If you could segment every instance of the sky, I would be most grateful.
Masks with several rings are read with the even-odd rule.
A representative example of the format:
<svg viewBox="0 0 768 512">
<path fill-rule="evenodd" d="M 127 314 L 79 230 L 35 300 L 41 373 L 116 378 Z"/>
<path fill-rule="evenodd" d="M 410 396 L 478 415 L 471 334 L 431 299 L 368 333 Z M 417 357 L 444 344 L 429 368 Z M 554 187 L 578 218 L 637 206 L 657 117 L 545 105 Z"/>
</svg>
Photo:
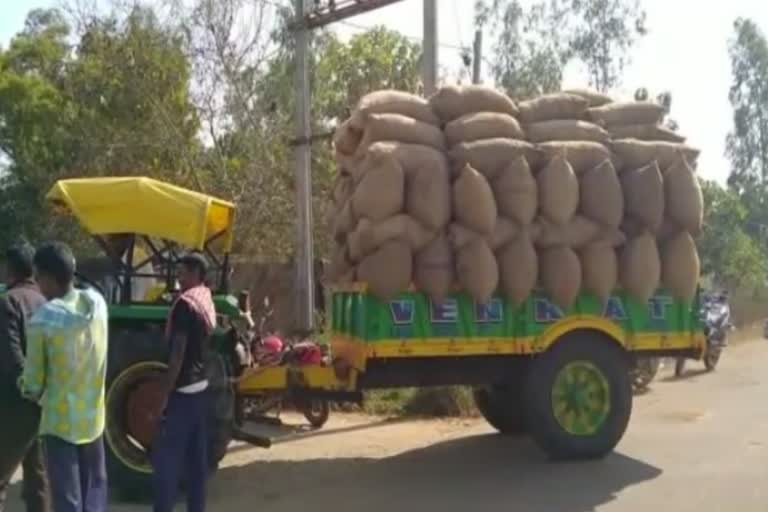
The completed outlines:
<svg viewBox="0 0 768 512">
<path fill-rule="evenodd" d="M 671 117 L 678 121 L 681 133 L 688 137 L 689 143 L 702 151 L 698 168 L 704 178 L 725 182 L 729 172 L 729 164 L 724 156 L 726 136 L 732 123 L 728 94 L 731 78 L 727 47 L 728 40 L 732 33 L 734 20 L 739 16 L 752 18 L 768 34 L 768 0 L 640 0 L 647 13 L 648 35 L 637 43 L 631 52 L 631 61 L 625 72 L 622 85 L 614 94 L 620 99 L 631 99 L 634 89 L 645 87 L 652 91 L 670 90 L 673 98 Z M 440 50 L 439 56 L 440 66 L 453 70 L 461 67 L 459 48 L 470 46 L 473 38 L 473 0 L 438 0 Z M 383 25 L 418 40 L 422 37 L 422 0 L 403 0 L 399 3 L 350 19 L 334 28 L 346 37 L 376 25 Z M 0 0 L 0 44 L 5 45 L 15 32 L 22 28 L 26 14 L 30 9 L 55 5 L 55 0 Z M 577 68 L 566 72 L 564 87 L 585 86 L 587 81 Z"/>
</svg>

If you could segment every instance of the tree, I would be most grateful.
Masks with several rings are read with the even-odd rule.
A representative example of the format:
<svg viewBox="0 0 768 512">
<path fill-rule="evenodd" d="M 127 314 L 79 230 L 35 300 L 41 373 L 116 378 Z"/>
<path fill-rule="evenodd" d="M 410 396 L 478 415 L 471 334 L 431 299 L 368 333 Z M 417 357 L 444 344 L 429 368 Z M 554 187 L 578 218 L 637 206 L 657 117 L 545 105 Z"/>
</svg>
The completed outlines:
<svg viewBox="0 0 768 512">
<path fill-rule="evenodd" d="M 66 177 L 126 174 L 144 174 L 172 179 L 182 184 L 191 181 L 192 162 L 199 147 L 197 141 L 198 122 L 188 98 L 188 66 L 178 38 L 158 22 L 152 11 L 134 7 L 126 17 L 91 15 L 82 34 L 73 35 L 69 23 L 59 10 L 32 11 L 23 30 L 11 42 L 8 49 L 0 53 L 0 149 L 9 162 L 0 189 L 5 238 L 15 236 L 23 229 L 33 239 L 52 235 L 62 237 L 62 228 L 48 216 L 42 200 L 44 194 L 55 180 Z"/>
<path fill-rule="evenodd" d="M 213 145 L 205 151 L 202 166 L 208 175 L 206 189 L 236 200 L 239 206 L 238 225 L 239 250 L 266 259 L 287 259 L 294 249 L 295 196 L 292 140 L 294 136 L 294 53 L 288 25 L 292 15 L 288 9 L 262 13 L 270 22 L 256 20 L 255 26 L 277 25 L 266 45 L 264 32 L 256 38 L 259 29 L 245 37 L 237 35 L 236 23 L 239 1 L 228 0 L 211 4 L 211 0 L 197 0 L 181 19 L 186 32 L 195 36 L 188 39 L 188 52 L 196 70 L 204 71 L 204 77 L 197 76 L 197 98 L 218 97 L 221 103 L 204 102 L 202 108 Z M 311 37 L 310 72 L 312 96 L 312 133 L 317 135 L 327 134 L 363 94 L 380 88 L 396 88 L 418 92 L 420 48 L 396 32 L 378 28 L 353 37 L 346 43 L 327 31 L 315 31 Z M 329 145 L 321 139 L 315 139 L 312 150 L 313 209 L 317 255 L 324 255 L 329 243 L 327 223 L 330 191 L 336 171 Z M 217 91 L 207 91 L 207 85 L 216 83 Z"/>
<path fill-rule="evenodd" d="M 606 92 L 620 84 L 623 71 L 627 63 L 629 52 L 637 37 L 645 35 L 647 31 L 645 26 L 646 14 L 639 8 L 639 0 L 572 0 L 571 4 L 574 14 L 577 18 L 568 44 L 574 58 L 578 59 L 586 65 L 590 85 L 599 91 Z"/>
<path fill-rule="evenodd" d="M 753 20 L 738 18 L 734 24 L 735 35 L 731 40 L 729 46 L 733 80 L 729 95 L 729 99 L 733 108 L 734 127 L 727 138 L 727 154 L 731 161 L 732 167 L 729 183 L 736 191 L 743 195 L 750 195 L 750 201 L 763 202 L 757 197 L 764 194 L 768 177 L 768 40 Z"/>
<path fill-rule="evenodd" d="M 590 85 L 604 92 L 620 84 L 621 75 L 629 59 L 629 53 L 637 38 L 646 34 L 645 13 L 640 9 L 638 0 L 542 0 L 534 3 L 526 9 L 519 0 L 494 0 L 490 2 L 478 0 L 476 4 L 476 23 L 480 26 L 490 24 L 498 34 L 495 49 L 495 61 L 492 68 L 497 82 L 503 85 L 512 96 L 523 98 L 560 89 L 565 67 L 572 62 L 581 62 L 586 68 Z"/>
<path fill-rule="evenodd" d="M 706 226 L 698 243 L 703 273 L 710 276 L 719 284 L 734 288 L 743 287 L 759 288 L 764 286 L 768 275 L 765 251 L 760 244 L 747 234 L 745 227 L 748 221 L 748 211 L 736 193 L 724 188 L 712 181 L 701 181 L 704 198 Z"/>
<path fill-rule="evenodd" d="M 498 33 L 494 47 L 494 59 L 491 69 L 497 84 L 505 88 L 510 96 L 522 99 L 559 90 L 563 79 L 563 70 L 571 56 L 567 46 L 567 39 L 553 36 L 559 33 L 558 26 L 565 14 L 559 9 L 558 2 L 547 3 L 543 2 L 536 3 L 526 10 L 519 1 L 494 0 L 491 5 L 481 1 L 476 3 L 477 23 L 482 26 L 494 20 L 490 25 L 493 30 Z"/>
</svg>

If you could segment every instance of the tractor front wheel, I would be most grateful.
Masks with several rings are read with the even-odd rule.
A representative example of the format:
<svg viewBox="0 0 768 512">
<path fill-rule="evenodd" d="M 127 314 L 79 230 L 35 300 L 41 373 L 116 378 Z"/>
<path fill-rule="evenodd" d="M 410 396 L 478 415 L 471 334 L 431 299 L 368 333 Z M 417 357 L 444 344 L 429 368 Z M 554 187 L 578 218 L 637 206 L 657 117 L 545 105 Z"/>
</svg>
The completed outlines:
<svg viewBox="0 0 768 512">
<path fill-rule="evenodd" d="M 111 485 L 124 497 L 130 499 L 144 499 L 152 487 L 152 467 L 149 454 L 157 420 L 155 416 L 158 402 L 162 397 L 162 379 L 167 370 L 164 344 L 160 335 L 151 331 L 124 331 L 114 332 L 110 341 L 110 348 L 106 400 L 106 422 L 105 431 L 107 466 Z M 228 371 L 225 358 L 215 355 L 208 362 L 210 409 L 208 420 L 209 430 L 209 465 L 214 470 L 225 454 L 233 432 L 234 408 L 234 394 L 229 386 Z"/>
</svg>

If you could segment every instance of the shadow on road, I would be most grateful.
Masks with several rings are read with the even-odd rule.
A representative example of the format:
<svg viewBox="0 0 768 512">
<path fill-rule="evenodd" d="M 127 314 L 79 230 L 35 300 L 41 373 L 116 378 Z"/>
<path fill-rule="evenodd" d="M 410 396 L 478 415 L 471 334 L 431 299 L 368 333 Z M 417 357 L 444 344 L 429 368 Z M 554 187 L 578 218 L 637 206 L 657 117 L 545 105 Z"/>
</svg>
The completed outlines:
<svg viewBox="0 0 768 512">
<path fill-rule="evenodd" d="M 391 425 L 403 422 L 406 420 L 394 419 L 382 419 L 374 422 L 358 424 L 342 427 L 316 429 L 306 425 L 297 425 L 289 423 L 279 424 L 274 425 L 267 423 L 250 423 L 245 427 L 247 432 L 265 436 L 271 439 L 273 445 L 284 444 L 308 439 L 373 429 L 386 425 Z M 230 448 L 229 453 L 252 449 L 252 446 L 245 444 L 239 444 Z"/>
<path fill-rule="evenodd" d="M 471 512 L 514 510 L 529 512 L 587 512 L 614 499 L 624 488 L 659 477 L 661 470 L 626 456 L 615 454 L 602 461 L 568 464 L 547 462 L 539 450 L 527 441 L 510 440 L 497 435 L 484 435 L 453 440 L 383 459 L 365 459 L 361 458 L 258 462 L 246 466 L 223 468 L 213 484 L 211 499 L 228 504 L 215 510 L 238 511 L 268 505 L 270 511 L 295 511 L 310 508 L 319 512 L 365 511 L 370 512 L 414 511 Z"/>
<path fill-rule="evenodd" d="M 679 377 L 673 374 L 660 380 L 663 382 L 677 382 L 690 380 L 694 380 L 698 377 L 709 374 L 710 372 L 704 368 L 699 369 L 685 370 Z"/>
</svg>

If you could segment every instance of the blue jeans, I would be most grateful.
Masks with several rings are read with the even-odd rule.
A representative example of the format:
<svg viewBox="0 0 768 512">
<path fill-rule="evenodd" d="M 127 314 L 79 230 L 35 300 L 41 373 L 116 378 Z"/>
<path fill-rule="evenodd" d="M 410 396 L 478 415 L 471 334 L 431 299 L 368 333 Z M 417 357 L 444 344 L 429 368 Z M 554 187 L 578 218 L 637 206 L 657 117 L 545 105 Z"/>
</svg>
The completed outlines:
<svg viewBox="0 0 768 512">
<path fill-rule="evenodd" d="M 207 391 L 193 394 L 173 393 L 169 398 L 164 421 L 153 443 L 151 455 L 154 472 L 154 512 L 172 512 L 175 503 L 180 482 L 183 478 L 186 488 L 187 512 L 204 512 L 206 500 L 206 484 L 208 473 L 207 446 Z"/>
<path fill-rule="evenodd" d="M 53 436 L 43 436 L 43 443 L 54 512 L 107 512 L 108 490 L 103 437 L 86 444 L 76 445 Z"/>
</svg>

